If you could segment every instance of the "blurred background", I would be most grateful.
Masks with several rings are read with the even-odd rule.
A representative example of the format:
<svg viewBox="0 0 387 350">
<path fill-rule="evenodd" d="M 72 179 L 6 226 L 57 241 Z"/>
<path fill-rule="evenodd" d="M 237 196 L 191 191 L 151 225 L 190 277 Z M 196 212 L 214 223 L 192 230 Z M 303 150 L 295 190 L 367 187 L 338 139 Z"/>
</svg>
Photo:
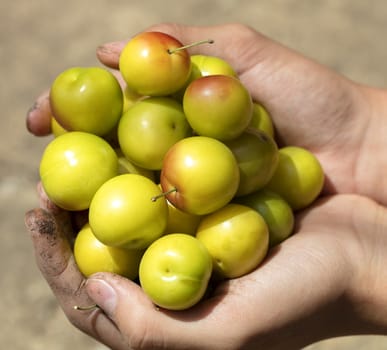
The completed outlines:
<svg viewBox="0 0 387 350">
<path fill-rule="evenodd" d="M 133 34 L 155 23 L 169 21 L 188 24 L 207 25 L 229 22 L 242 22 L 359 82 L 382 87 L 387 85 L 387 46 L 383 43 L 387 35 L 387 2 L 380 0 L 264 0 L 260 1 L 242 0 L 166 0 L 160 1 L 100 0 L 86 1 L 70 0 L 63 1 L 43 0 L 0 0 L 0 71 L 4 81 L 0 85 L 0 101 L 2 112 L 0 122 L 0 232 L 1 236 L 0 253 L 1 298 L 0 307 L 0 344 L 3 349 L 28 350 L 48 349 L 53 350 L 75 349 L 92 350 L 105 349 L 69 324 L 35 266 L 31 243 L 24 227 L 24 212 L 38 204 L 34 188 L 38 178 L 37 170 L 41 154 L 50 138 L 34 138 L 25 131 L 25 113 L 32 105 L 37 95 L 49 86 L 56 75 L 72 65 L 96 65 L 95 48 L 101 43 L 129 38 Z M 387 339 L 383 337 L 365 336 L 327 340 L 311 346 L 307 350 L 387 349 Z"/>
</svg>

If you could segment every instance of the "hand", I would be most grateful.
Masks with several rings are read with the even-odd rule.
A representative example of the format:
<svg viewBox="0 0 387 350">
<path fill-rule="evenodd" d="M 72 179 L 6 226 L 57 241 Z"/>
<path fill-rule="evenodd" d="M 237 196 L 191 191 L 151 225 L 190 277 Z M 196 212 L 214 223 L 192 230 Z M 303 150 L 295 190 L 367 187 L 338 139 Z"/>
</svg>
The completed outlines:
<svg viewBox="0 0 387 350">
<path fill-rule="evenodd" d="M 193 48 L 190 52 L 221 56 L 227 60 L 235 69 L 255 100 L 262 103 L 269 111 L 276 127 L 276 135 L 281 145 L 297 145 L 310 149 L 320 159 L 326 174 L 326 181 L 324 193 L 355 193 L 368 196 L 383 204 L 387 204 L 387 180 L 382 180 L 387 170 L 387 160 L 384 154 L 387 144 L 386 132 L 387 124 L 387 92 L 357 84 L 329 69 L 265 37 L 259 33 L 243 25 L 233 24 L 211 27 L 189 27 L 178 25 L 165 24 L 152 27 L 147 30 L 159 30 L 173 35 L 185 43 L 195 42 L 204 38 L 212 38 L 216 42 L 212 45 L 203 45 Z M 48 102 L 48 92 L 44 92 L 38 99 L 37 103 L 27 116 L 27 127 L 34 135 L 46 135 L 50 129 L 48 122 L 51 114 Z M 115 42 L 100 46 L 97 50 L 97 55 L 101 62 L 114 69 L 118 68 L 119 55 L 126 42 Z"/>
<path fill-rule="evenodd" d="M 114 349 L 256 349 L 297 349 L 324 338 L 361 332 L 382 333 L 387 331 L 387 317 L 384 311 L 387 300 L 384 288 L 387 282 L 385 247 L 387 243 L 387 210 L 369 199 L 355 195 L 337 195 L 323 199 L 315 206 L 297 217 L 296 234 L 271 251 L 267 259 L 257 270 L 243 277 L 225 282 L 218 286 L 209 298 L 188 311 L 180 312 L 170 312 L 157 309 L 144 294 L 138 285 L 124 278 L 106 273 L 99 273 L 86 280 L 80 273 L 75 264 L 68 238 L 72 233 L 69 214 L 52 205 L 41 191 L 42 208 L 27 213 L 26 222 L 34 243 L 38 265 L 58 299 L 66 315 L 75 326 Z M 74 306 L 88 306 L 97 303 L 101 308 L 87 311 L 74 310 Z"/>
<path fill-rule="evenodd" d="M 311 149 L 319 158 L 327 175 L 326 194 L 345 193 L 366 194 L 374 200 L 356 195 L 335 195 L 324 199 L 313 208 L 298 215 L 296 234 L 271 252 L 265 263 L 253 273 L 241 278 L 225 282 L 216 289 L 212 297 L 191 310 L 179 313 L 167 312 L 155 309 L 137 285 L 122 278 L 108 274 L 99 274 L 85 282 L 75 266 L 69 244 L 63 237 L 62 227 L 69 227 L 69 220 L 43 211 L 31 212 L 27 215 L 27 224 L 32 234 L 40 268 L 56 294 L 66 314 L 75 325 L 115 349 L 178 349 L 182 348 L 219 349 L 253 348 L 259 345 L 267 349 L 297 348 L 324 337 L 362 332 L 385 332 L 387 322 L 381 310 L 387 299 L 382 292 L 387 280 L 384 270 L 386 259 L 382 248 L 385 244 L 386 210 L 372 200 L 387 203 L 387 194 L 381 184 L 386 163 L 382 160 L 384 145 L 382 116 L 387 112 L 383 99 L 385 92 L 358 85 L 243 26 L 233 25 L 205 28 L 165 25 L 153 28 L 171 33 L 185 43 L 209 37 L 213 38 L 217 44 L 196 48 L 197 52 L 222 56 L 232 64 L 256 100 L 264 104 L 272 115 L 280 143 L 298 145 Z M 124 43 L 114 43 L 101 46 L 97 52 L 101 61 L 111 67 L 117 67 L 119 53 Z M 41 134 L 50 109 L 38 107 L 28 115 L 27 123 L 32 133 Z M 103 311 L 84 312 L 73 310 L 72 305 L 87 305 L 97 303 Z M 41 230 L 50 223 L 53 228 L 47 247 L 47 235 Z M 117 295 L 115 305 L 107 292 L 110 285 Z M 379 165 L 369 167 L 369 163 Z"/>
<path fill-rule="evenodd" d="M 173 35 L 185 43 L 189 43 L 208 38 L 216 40 L 214 45 L 203 45 L 193 48 L 191 52 L 220 56 L 230 62 L 256 101 L 260 102 L 268 109 L 274 121 L 277 139 L 283 144 L 304 146 L 314 152 L 321 162 L 326 173 L 325 193 L 356 193 L 366 195 L 382 203 L 387 205 L 387 180 L 382 180 L 387 170 L 387 160 L 384 154 L 387 144 L 386 132 L 387 124 L 387 92 L 359 85 L 329 69 L 265 37 L 253 30 L 242 25 L 230 24 L 225 26 L 207 27 L 188 27 L 177 25 L 160 25 L 148 29 L 162 31 Z M 101 62 L 113 68 L 118 68 L 119 54 L 125 43 L 117 42 L 103 45 L 96 52 Z"/>
</svg>

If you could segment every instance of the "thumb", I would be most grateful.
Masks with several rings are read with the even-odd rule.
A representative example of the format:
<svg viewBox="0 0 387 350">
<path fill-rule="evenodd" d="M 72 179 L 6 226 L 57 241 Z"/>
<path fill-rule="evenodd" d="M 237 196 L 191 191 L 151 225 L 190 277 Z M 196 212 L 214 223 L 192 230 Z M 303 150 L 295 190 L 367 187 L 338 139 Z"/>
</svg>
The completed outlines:
<svg viewBox="0 0 387 350">
<path fill-rule="evenodd" d="M 163 32 L 172 36 L 180 41 L 185 45 L 208 39 L 212 39 L 215 45 L 199 45 L 189 49 L 190 54 L 201 54 L 218 56 L 226 60 L 236 69 L 238 74 L 249 68 L 250 62 L 250 57 L 254 55 L 256 47 L 253 43 L 258 43 L 258 49 L 260 49 L 271 41 L 260 34 L 251 28 L 241 24 L 227 24 L 212 26 L 190 26 L 172 23 L 162 23 L 147 28 L 143 31 L 156 31 Z M 100 61 L 107 66 L 116 69 L 118 68 L 119 56 L 127 41 L 105 43 L 97 48 L 97 56 Z M 244 60 L 244 56 L 249 59 Z"/>
<path fill-rule="evenodd" d="M 122 50 L 126 44 L 128 40 L 122 41 L 117 41 L 105 43 L 97 47 L 96 54 L 98 59 L 105 65 L 109 67 L 114 69 L 118 69 L 119 67 L 118 63 L 120 54 Z M 179 40 L 184 41 L 189 39 L 187 38 L 193 34 L 194 37 L 198 30 L 190 30 L 194 28 L 199 29 L 199 27 L 192 27 L 176 24 L 162 23 L 164 24 L 160 24 L 154 25 L 143 30 L 142 32 L 149 31 L 157 31 L 165 33 L 175 37 Z M 135 35 L 140 34 L 136 33 Z"/>
<path fill-rule="evenodd" d="M 127 343 L 129 348 L 155 349 L 159 349 L 160 339 L 163 339 L 163 326 L 162 315 L 154 305 L 143 292 L 140 286 L 133 282 L 123 277 L 109 273 L 97 273 L 89 278 L 86 283 L 86 288 L 88 295 L 108 317 L 112 320 Z M 171 339 L 165 339 L 165 341 L 171 341 Z"/>
<path fill-rule="evenodd" d="M 88 295 L 104 312 L 114 323 L 126 340 L 130 348 L 153 349 L 178 349 L 183 348 L 198 349 L 202 349 L 196 340 L 196 336 L 200 335 L 203 339 L 208 338 L 208 329 L 212 327 L 205 318 L 209 315 L 209 310 L 202 312 L 194 309 L 180 312 L 172 312 L 156 307 L 137 284 L 123 277 L 109 273 L 97 273 L 89 278 L 86 284 L 86 288 Z M 191 322 L 194 320 L 202 320 L 202 322 Z"/>
<path fill-rule="evenodd" d="M 123 319 L 127 318 L 129 311 L 141 307 L 142 311 L 147 310 L 155 310 L 154 304 L 150 300 L 144 293 L 139 285 L 132 281 L 121 276 L 110 273 L 101 272 L 90 276 L 86 283 L 87 292 L 89 296 L 117 325 L 123 322 Z"/>
</svg>

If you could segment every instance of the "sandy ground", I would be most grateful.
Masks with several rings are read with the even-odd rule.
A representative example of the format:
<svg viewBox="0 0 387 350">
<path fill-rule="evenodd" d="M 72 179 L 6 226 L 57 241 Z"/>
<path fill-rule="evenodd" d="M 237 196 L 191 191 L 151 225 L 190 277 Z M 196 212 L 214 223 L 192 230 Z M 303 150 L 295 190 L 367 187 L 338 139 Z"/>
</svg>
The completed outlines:
<svg viewBox="0 0 387 350">
<path fill-rule="evenodd" d="M 2 237 L 0 247 L 1 265 L 0 340 L 1 348 L 16 350 L 35 350 L 46 349 L 57 350 L 72 349 L 95 350 L 104 348 L 71 326 L 63 315 L 51 293 L 35 266 L 31 244 L 24 227 L 23 217 L 26 210 L 37 205 L 35 189 L 39 159 L 48 138 L 36 139 L 25 131 L 25 113 L 39 93 L 49 86 L 55 75 L 69 66 L 97 64 L 94 53 L 97 45 L 107 41 L 124 39 L 152 24 L 165 21 L 172 21 L 190 24 L 213 24 L 235 21 L 248 24 L 279 41 L 327 65 L 360 82 L 381 86 L 387 86 L 387 48 L 384 42 L 387 35 L 387 2 L 374 0 L 266 0 L 261 1 L 241 0 L 132 1 L 122 0 L 115 1 L 101 0 L 88 1 L 18 0 L 10 1 L 0 0 L 0 68 L 2 78 L 0 101 L 2 110 L 0 133 L 0 230 Z M 325 341 L 311 346 L 309 350 L 387 349 L 387 340 L 382 337 L 352 337 Z"/>
</svg>

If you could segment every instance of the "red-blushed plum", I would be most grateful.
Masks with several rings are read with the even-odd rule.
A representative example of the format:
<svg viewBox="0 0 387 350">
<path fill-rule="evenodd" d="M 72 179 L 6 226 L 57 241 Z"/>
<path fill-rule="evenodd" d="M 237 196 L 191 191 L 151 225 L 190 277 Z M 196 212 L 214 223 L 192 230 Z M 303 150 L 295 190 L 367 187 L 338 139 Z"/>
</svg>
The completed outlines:
<svg viewBox="0 0 387 350">
<path fill-rule="evenodd" d="M 181 104 L 169 97 L 148 97 L 139 101 L 130 107 L 122 116 L 118 126 L 118 141 L 121 149 L 126 158 L 135 164 L 143 168 L 153 170 L 161 170 L 163 159 L 166 153 L 173 144 L 182 139 L 191 135 L 192 131 L 187 121 Z"/>
<path fill-rule="evenodd" d="M 186 234 L 195 235 L 196 231 L 201 219 L 200 215 L 191 214 L 183 211 L 179 209 L 175 206 L 167 199 L 168 211 L 168 216 L 167 225 L 164 234 L 178 233 L 182 233 Z M 159 187 L 162 189 L 160 184 Z"/>
<path fill-rule="evenodd" d="M 229 202 L 234 196 L 238 188 L 240 175 L 237 162 L 231 150 L 221 142 L 212 138 L 201 136 L 193 136 L 181 140 L 171 147 L 164 159 L 160 177 L 160 183 L 167 199 L 175 206 L 181 210 L 192 214 L 199 215 L 207 214 L 220 208 Z"/>
<path fill-rule="evenodd" d="M 144 32 L 137 35 L 130 40 L 123 49 L 119 58 L 119 69 L 123 78 L 129 87 L 140 95 L 159 96 L 167 96 L 177 91 L 184 86 L 189 77 L 191 70 L 191 62 L 189 54 L 185 49 L 176 51 L 177 48 L 181 48 L 183 44 L 175 38 L 167 34 L 159 32 Z"/>
<path fill-rule="evenodd" d="M 237 78 L 225 75 L 210 75 L 196 79 L 189 84 L 185 91 L 183 99 L 183 106 L 188 122 L 196 133 L 202 136 L 206 136 L 222 140 L 229 140 L 238 136 L 244 131 L 251 121 L 253 105 L 251 97 L 247 89 Z"/>
<path fill-rule="evenodd" d="M 191 73 L 188 80 L 183 88 L 178 91 L 173 97 L 182 102 L 185 90 L 190 83 L 196 79 L 203 76 L 214 75 L 228 75 L 233 77 L 238 78 L 237 74 L 228 62 L 219 57 L 199 54 L 191 55 Z"/>
</svg>

